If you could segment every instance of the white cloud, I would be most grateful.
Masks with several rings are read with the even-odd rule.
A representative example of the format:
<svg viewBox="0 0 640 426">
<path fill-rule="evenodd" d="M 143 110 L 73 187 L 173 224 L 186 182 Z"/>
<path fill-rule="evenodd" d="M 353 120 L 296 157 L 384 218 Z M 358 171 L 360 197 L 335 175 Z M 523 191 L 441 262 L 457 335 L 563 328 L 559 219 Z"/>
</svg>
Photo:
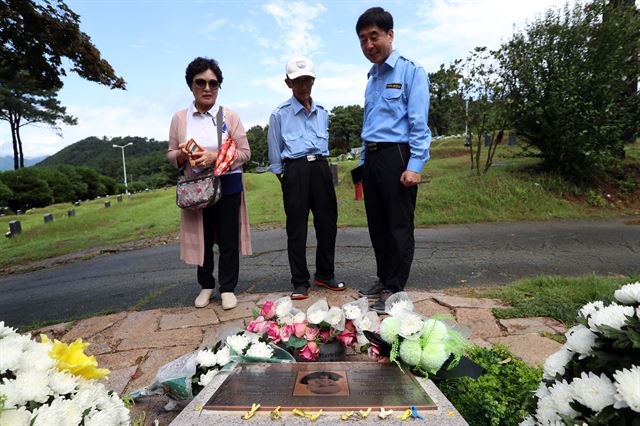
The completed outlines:
<svg viewBox="0 0 640 426">
<path fill-rule="evenodd" d="M 323 4 L 312 5 L 301 2 L 285 2 L 281 0 L 276 0 L 262 6 L 262 10 L 275 19 L 277 25 L 284 33 L 279 37 L 283 43 L 274 43 L 274 46 L 283 46 L 278 48 L 282 50 L 283 56 L 288 57 L 296 54 L 311 55 L 321 46 L 322 42 L 318 34 L 312 34 L 315 27 L 314 21 L 328 10 Z"/>
<path fill-rule="evenodd" d="M 224 17 L 220 19 L 214 20 L 208 23 L 200 32 L 203 34 L 207 35 L 209 39 L 213 40 L 215 37 L 214 33 L 216 33 L 218 29 L 222 28 L 230 21 Z"/>
<path fill-rule="evenodd" d="M 513 33 L 514 27 L 522 29 L 526 23 L 534 20 L 548 9 L 561 7 L 563 2 L 556 0 L 538 0 L 534 2 L 522 0 L 426 0 L 418 7 L 417 14 L 421 23 L 415 24 L 401 23 L 397 26 L 394 46 L 403 45 L 402 52 L 420 62 L 429 72 L 437 70 L 442 62 L 446 65 L 456 59 L 465 59 L 473 48 L 479 46 L 486 46 L 492 49 L 498 48 L 501 42 L 508 40 Z"/>
<path fill-rule="evenodd" d="M 143 49 L 147 47 L 152 42 L 152 38 L 141 38 L 143 39 L 139 39 L 132 44 L 130 48 L 137 49 Z"/>
</svg>

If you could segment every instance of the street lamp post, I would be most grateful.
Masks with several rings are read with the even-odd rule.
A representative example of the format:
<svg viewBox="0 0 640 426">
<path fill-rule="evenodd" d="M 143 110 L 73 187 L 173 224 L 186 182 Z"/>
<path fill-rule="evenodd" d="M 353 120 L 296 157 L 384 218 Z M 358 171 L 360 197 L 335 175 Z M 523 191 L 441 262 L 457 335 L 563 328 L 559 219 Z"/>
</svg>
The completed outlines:
<svg viewBox="0 0 640 426">
<path fill-rule="evenodd" d="M 126 169 L 125 156 L 124 149 L 129 146 L 134 144 L 131 142 L 127 144 L 122 146 L 113 144 L 112 146 L 116 148 L 120 148 L 122 151 L 122 155 L 123 171 L 125 188 L 126 194 L 129 195 L 127 180 Z"/>
</svg>

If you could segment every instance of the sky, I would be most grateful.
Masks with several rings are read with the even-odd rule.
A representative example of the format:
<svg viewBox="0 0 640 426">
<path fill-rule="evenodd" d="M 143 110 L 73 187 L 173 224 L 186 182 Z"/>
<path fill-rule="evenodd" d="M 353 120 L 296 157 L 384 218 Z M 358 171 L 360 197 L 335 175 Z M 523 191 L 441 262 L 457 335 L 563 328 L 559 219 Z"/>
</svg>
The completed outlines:
<svg viewBox="0 0 640 426">
<path fill-rule="evenodd" d="M 115 70 L 127 83 L 127 91 L 116 90 L 84 80 L 69 71 L 58 97 L 69 113 L 79 120 L 77 126 L 61 126 L 61 136 L 47 126 L 26 126 L 21 131 L 25 157 L 30 158 L 53 154 L 67 146 L 89 136 L 103 137 L 138 136 L 167 141 L 171 115 L 190 104 L 193 97 L 184 79 L 186 65 L 197 56 L 211 57 L 219 62 L 224 79 L 218 98 L 219 103 L 237 111 L 246 130 L 255 125 L 265 126 L 273 109 L 292 95 L 284 82 L 286 60 L 295 55 L 307 55 L 314 61 L 317 75 L 312 97 L 329 110 L 338 105 L 363 104 L 367 72 L 371 65 L 362 54 L 355 30 L 356 19 L 369 7 L 382 6 L 393 15 L 395 36 L 393 47 L 431 72 L 460 58 L 465 58 L 475 46 L 496 48 L 550 8 L 562 8 L 565 0 L 404 0 L 390 1 L 330 0 L 321 1 L 245 0 L 230 1 L 204 0 L 66 0 L 67 5 L 80 16 L 80 26 Z M 13 156 L 8 125 L 0 121 L 0 156 Z"/>
</svg>

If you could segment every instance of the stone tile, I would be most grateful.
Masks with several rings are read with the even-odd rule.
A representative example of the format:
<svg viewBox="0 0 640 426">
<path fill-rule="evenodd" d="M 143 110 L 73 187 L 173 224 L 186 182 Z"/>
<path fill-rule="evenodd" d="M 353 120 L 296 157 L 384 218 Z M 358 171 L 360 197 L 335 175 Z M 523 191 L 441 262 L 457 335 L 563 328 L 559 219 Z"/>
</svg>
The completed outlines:
<svg viewBox="0 0 640 426">
<path fill-rule="evenodd" d="M 548 356 L 560 350 L 562 344 L 550 339 L 543 337 L 536 333 L 528 334 L 516 335 L 492 338 L 486 339 L 493 344 L 506 344 L 514 354 L 531 366 L 538 365 L 542 365 Z"/>
<path fill-rule="evenodd" d="M 434 315 L 450 315 L 455 318 L 454 312 L 449 308 L 433 301 L 434 300 L 424 300 L 419 302 L 414 302 L 414 311 L 420 314 L 425 316 L 430 317 Z"/>
<path fill-rule="evenodd" d="M 39 334 L 44 334 L 50 339 L 55 339 L 62 340 L 63 337 L 67 332 L 74 324 L 71 322 L 60 323 L 51 325 L 34 330 L 30 331 L 31 337 L 40 341 Z"/>
<path fill-rule="evenodd" d="M 261 305 L 267 300 L 275 301 L 282 297 L 288 297 L 290 293 L 291 292 L 287 292 L 285 293 L 270 293 L 261 295 L 258 299 L 255 304 L 257 305 Z"/>
<path fill-rule="evenodd" d="M 508 334 L 521 334 L 540 333 L 545 332 L 553 334 L 560 333 L 564 333 L 566 330 L 563 324 L 559 321 L 552 318 L 542 317 L 532 317 L 528 318 L 498 319 L 499 323 L 506 328 Z"/>
<path fill-rule="evenodd" d="M 472 332 L 471 338 L 481 338 L 485 339 L 489 337 L 495 337 L 502 336 L 502 332 L 498 326 L 494 317 L 489 309 L 480 309 L 460 308 L 456 310 L 456 318 L 459 323 L 469 328 Z"/>
<path fill-rule="evenodd" d="M 406 292 L 408 292 L 410 299 L 414 304 L 421 301 L 435 298 L 436 297 L 442 297 L 447 295 L 443 293 L 437 293 L 428 291 L 416 290 L 410 290 Z"/>
<path fill-rule="evenodd" d="M 110 354 L 97 355 L 96 358 L 100 367 L 107 368 L 113 370 L 136 366 L 143 362 L 150 349 L 139 349 L 128 351 L 118 352 Z"/>
<path fill-rule="evenodd" d="M 110 353 L 114 351 L 117 344 L 111 336 L 109 336 L 108 329 L 104 331 L 99 333 L 86 340 L 90 345 L 85 352 L 89 355 L 97 355 L 101 354 Z"/>
<path fill-rule="evenodd" d="M 252 309 L 256 307 L 255 303 L 249 302 L 238 303 L 238 305 L 233 309 L 224 311 L 220 305 L 214 305 L 213 308 L 220 322 L 224 322 L 248 317 L 253 317 Z"/>
<path fill-rule="evenodd" d="M 359 298 L 355 290 L 346 290 L 342 292 L 334 292 L 329 290 L 325 290 L 326 296 L 322 297 L 326 297 L 329 307 L 333 306 L 340 307 L 345 304 L 353 301 Z"/>
<path fill-rule="evenodd" d="M 94 317 L 78 321 L 74 325 L 65 335 L 64 338 L 66 342 L 74 341 L 78 338 L 87 339 L 108 328 L 113 326 L 127 316 L 126 312 L 117 313 L 103 316 Z"/>
<path fill-rule="evenodd" d="M 133 378 L 127 386 L 126 390 L 129 392 L 147 386 L 151 384 L 159 368 L 165 364 L 176 359 L 181 356 L 194 350 L 194 348 L 190 346 L 177 346 L 174 347 L 150 351 L 146 359 L 138 368 Z"/>
<path fill-rule="evenodd" d="M 115 339 L 129 339 L 138 337 L 142 338 L 150 333 L 152 333 L 158 329 L 159 320 L 162 314 L 161 310 L 157 309 L 155 310 L 132 312 L 128 312 L 126 318 L 115 328 L 113 335 Z"/>
<path fill-rule="evenodd" d="M 262 299 L 263 295 L 258 293 L 244 293 L 236 295 L 236 296 L 239 303 L 250 302 L 255 304 L 259 303 L 257 302 Z"/>
<path fill-rule="evenodd" d="M 115 391 L 119 395 L 124 396 L 123 393 L 127 385 L 136 371 L 138 366 L 133 366 L 131 367 L 123 368 L 115 370 L 112 370 L 107 379 L 103 379 L 99 380 L 104 384 L 107 389 Z"/>
<path fill-rule="evenodd" d="M 444 295 L 437 295 L 433 297 L 438 303 L 455 308 L 478 308 L 487 309 L 506 306 L 503 302 L 495 299 L 477 298 L 472 298 Z"/>
<path fill-rule="evenodd" d="M 204 335 L 200 344 L 198 348 L 211 347 L 216 344 L 219 339 L 217 338 L 218 334 L 219 327 L 207 327 L 204 331 Z"/>
<path fill-rule="evenodd" d="M 181 329 L 191 327 L 199 327 L 218 324 L 219 320 L 214 310 L 208 307 L 203 309 L 191 308 L 187 308 L 183 311 L 178 313 L 164 313 L 160 319 L 160 330 Z"/>
<path fill-rule="evenodd" d="M 483 339 L 479 338 L 473 338 L 469 340 L 471 343 L 484 348 L 491 348 L 492 344 L 489 342 Z"/>
<path fill-rule="evenodd" d="M 121 341 L 117 348 L 120 352 L 134 349 L 151 348 L 158 348 L 178 346 L 188 346 L 194 348 L 198 346 L 202 339 L 202 332 L 201 328 L 189 328 L 177 330 L 169 330 L 154 332 L 150 332 L 145 335 L 134 335 Z"/>
</svg>

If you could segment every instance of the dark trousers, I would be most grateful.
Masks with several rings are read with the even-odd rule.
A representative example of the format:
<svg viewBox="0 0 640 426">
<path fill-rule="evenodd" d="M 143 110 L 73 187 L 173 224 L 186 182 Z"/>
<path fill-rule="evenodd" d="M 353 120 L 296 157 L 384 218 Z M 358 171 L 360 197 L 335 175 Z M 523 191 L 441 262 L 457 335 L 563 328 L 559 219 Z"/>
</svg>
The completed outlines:
<svg viewBox="0 0 640 426">
<path fill-rule="evenodd" d="M 406 187 L 401 184 L 400 178 L 408 163 L 410 153 L 408 144 L 390 144 L 385 149 L 366 152 L 363 180 L 364 199 L 370 237 L 375 254 L 378 278 L 385 288 L 395 293 L 403 290 L 408 279 L 414 254 L 414 215 L 418 186 Z"/>
<path fill-rule="evenodd" d="M 238 282 L 239 268 L 239 212 L 241 200 L 241 193 L 222 196 L 218 202 L 212 206 L 203 210 L 204 254 L 204 260 L 203 265 L 197 267 L 197 279 L 203 289 L 215 289 L 213 244 L 217 243 L 219 248 L 219 259 L 218 276 L 220 292 L 233 292 Z"/>
<path fill-rule="evenodd" d="M 284 176 L 282 184 L 284 207 L 286 215 L 287 246 L 289 262 L 292 276 L 291 281 L 294 286 L 309 286 L 310 276 L 306 260 L 307 226 L 310 210 L 313 214 L 313 221 L 317 240 L 315 277 L 328 281 L 334 277 L 334 266 L 335 244 L 337 229 L 337 202 L 330 169 L 326 160 L 319 160 L 308 163 L 305 158 L 285 162 Z"/>
</svg>

